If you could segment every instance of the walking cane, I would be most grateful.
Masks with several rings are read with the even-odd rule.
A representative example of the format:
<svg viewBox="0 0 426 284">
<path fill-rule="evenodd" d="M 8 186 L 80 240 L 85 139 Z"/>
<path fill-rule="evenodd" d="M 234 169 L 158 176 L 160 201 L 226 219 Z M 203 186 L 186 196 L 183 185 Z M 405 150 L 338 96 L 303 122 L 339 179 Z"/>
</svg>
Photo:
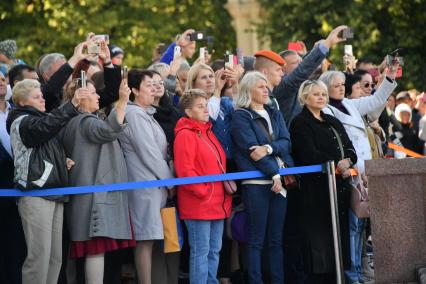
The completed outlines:
<svg viewBox="0 0 426 284">
<path fill-rule="evenodd" d="M 333 233 L 334 249 L 336 270 L 336 284 L 343 284 L 345 283 L 343 275 L 343 267 L 341 246 L 340 227 L 338 215 L 337 190 L 336 186 L 335 169 L 334 161 L 328 161 L 326 164 L 326 168 L 328 176 L 329 191 L 331 210 L 332 225 Z"/>
</svg>

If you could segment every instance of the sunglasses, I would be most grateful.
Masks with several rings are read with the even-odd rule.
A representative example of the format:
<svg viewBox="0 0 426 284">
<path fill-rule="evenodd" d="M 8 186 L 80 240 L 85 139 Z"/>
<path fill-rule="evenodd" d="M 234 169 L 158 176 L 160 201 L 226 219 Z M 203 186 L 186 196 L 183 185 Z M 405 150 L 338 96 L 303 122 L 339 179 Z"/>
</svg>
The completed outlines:
<svg viewBox="0 0 426 284">
<path fill-rule="evenodd" d="M 364 87 L 367 88 L 369 88 L 371 86 L 372 89 L 373 87 L 374 89 L 375 85 L 376 84 L 367 82 L 365 84 L 364 82 Z"/>
</svg>

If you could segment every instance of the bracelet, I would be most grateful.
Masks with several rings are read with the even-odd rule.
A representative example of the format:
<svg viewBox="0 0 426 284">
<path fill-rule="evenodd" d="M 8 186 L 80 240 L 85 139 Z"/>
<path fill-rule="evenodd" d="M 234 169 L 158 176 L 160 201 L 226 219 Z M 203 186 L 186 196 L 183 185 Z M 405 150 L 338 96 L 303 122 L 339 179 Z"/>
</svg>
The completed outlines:
<svg viewBox="0 0 426 284">
<path fill-rule="evenodd" d="M 104 67 L 109 65 L 113 62 L 111 60 L 107 62 L 102 63 L 104 64 L 103 65 Z"/>
</svg>

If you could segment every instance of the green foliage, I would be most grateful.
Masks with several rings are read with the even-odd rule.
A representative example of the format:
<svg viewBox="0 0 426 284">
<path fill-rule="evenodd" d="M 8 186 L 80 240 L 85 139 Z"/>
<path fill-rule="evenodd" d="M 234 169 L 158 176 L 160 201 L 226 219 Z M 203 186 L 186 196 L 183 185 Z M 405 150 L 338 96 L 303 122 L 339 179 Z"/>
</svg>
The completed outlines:
<svg viewBox="0 0 426 284">
<path fill-rule="evenodd" d="M 363 0 L 324 0 L 320 1 L 314 0 L 260 0 L 261 4 L 266 9 L 268 16 L 260 27 L 261 34 L 271 37 L 273 50 L 279 51 L 286 49 L 288 41 L 301 40 L 307 44 L 308 48 L 313 46 L 314 42 L 327 36 L 334 26 L 345 24 L 353 28 L 355 33 L 355 38 L 346 42 L 353 45 L 355 57 L 367 57 L 379 64 L 387 53 L 399 47 L 404 49 L 402 53 L 405 62 L 403 78 L 399 79 L 400 88 L 411 88 L 426 89 L 426 47 L 426 33 L 425 22 L 426 0 L 377 0 L 373 1 Z M 330 59 L 338 66 L 342 68 L 343 43 L 331 53 Z"/>
<path fill-rule="evenodd" d="M 71 57 L 74 48 L 79 42 L 84 41 L 86 34 L 90 31 L 100 34 L 109 34 L 111 44 L 115 44 L 123 48 L 126 52 L 125 65 L 141 67 L 146 66 L 151 62 L 152 52 L 157 43 L 163 42 L 168 45 L 174 40 L 174 36 L 189 28 L 206 31 L 215 38 L 214 48 L 218 54 L 222 54 L 236 42 L 235 32 L 231 26 L 231 17 L 224 7 L 226 0 L 164 0 L 160 1 L 152 0 L 11 0 L 1 0 L 0 5 L 0 40 L 11 38 L 16 40 L 19 48 L 17 56 L 30 64 L 34 64 L 41 55 L 50 52 L 59 52 Z"/>
</svg>

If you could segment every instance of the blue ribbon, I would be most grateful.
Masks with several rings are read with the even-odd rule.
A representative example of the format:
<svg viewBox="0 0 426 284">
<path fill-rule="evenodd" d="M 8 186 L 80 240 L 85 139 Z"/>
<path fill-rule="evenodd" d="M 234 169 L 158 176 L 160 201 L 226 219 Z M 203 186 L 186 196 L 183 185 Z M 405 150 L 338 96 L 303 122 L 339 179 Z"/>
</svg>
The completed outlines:
<svg viewBox="0 0 426 284">
<path fill-rule="evenodd" d="M 73 187 L 55 188 L 43 189 L 24 191 L 13 189 L 0 189 L 0 196 L 18 197 L 21 196 L 40 196 L 61 195 L 80 194 L 112 191 L 129 190 L 133 190 L 145 188 L 172 186 L 181 185 L 201 183 L 222 181 L 229 180 L 236 180 L 258 178 L 265 176 L 259 171 L 245 171 L 247 172 L 242 172 L 223 174 L 179 178 L 159 180 L 155 180 L 136 182 L 120 183 L 104 185 L 80 186 Z M 311 166 L 296 167 L 280 169 L 280 175 L 300 174 L 320 172 L 323 172 L 323 165 L 313 165 Z"/>
</svg>

